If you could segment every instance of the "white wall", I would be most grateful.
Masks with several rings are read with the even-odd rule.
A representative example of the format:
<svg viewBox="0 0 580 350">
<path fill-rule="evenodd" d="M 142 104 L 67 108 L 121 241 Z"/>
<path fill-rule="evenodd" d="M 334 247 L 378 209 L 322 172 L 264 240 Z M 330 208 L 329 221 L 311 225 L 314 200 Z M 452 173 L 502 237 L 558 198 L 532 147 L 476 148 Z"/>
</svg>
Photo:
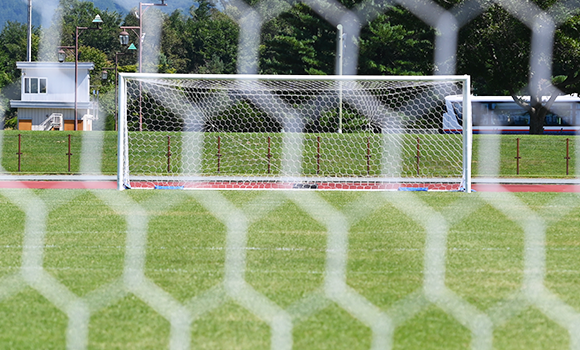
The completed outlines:
<svg viewBox="0 0 580 350">
<path fill-rule="evenodd" d="M 74 119 L 74 110 L 58 109 L 47 109 L 25 108 L 19 108 L 18 113 L 18 118 L 21 120 L 32 120 L 32 125 L 39 125 L 47 119 L 45 118 L 53 113 L 59 113 L 63 114 L 63 119 L 70 120 Z"/>
<path fill-rule="evenodd" d="M 22 101 L 45 101 L 74 102 L 75 72 L 75 66 L 74 62 L 18 62 L 17 67 L 22 70 L 22 86 L 21 97 Z M 90 102 L 89 92 L 90 86 L 89 70 L 94 67 L 94 63 L 79 62 L 78 67 L 78 89 L 77 102 Z M 42 94 L 38 93 L 24 93 L 24 78 L 47 78 L 47 93 Z"/>
</svg>

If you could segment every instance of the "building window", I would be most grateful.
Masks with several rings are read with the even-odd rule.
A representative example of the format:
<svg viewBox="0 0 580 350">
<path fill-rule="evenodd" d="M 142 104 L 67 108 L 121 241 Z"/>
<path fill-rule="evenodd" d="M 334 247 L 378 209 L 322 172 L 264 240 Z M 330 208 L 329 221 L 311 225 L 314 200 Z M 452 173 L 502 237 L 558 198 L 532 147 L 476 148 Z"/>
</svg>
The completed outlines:
<svg viewBox="0 0 580 350">
<path fill-rule="evenodd" d="M 44 95 L 47 91 L 47 79 L 45 78 L 24 78 L 24 91 L 25 93 L 36 94 L 40 93 Z"/>
</svg>

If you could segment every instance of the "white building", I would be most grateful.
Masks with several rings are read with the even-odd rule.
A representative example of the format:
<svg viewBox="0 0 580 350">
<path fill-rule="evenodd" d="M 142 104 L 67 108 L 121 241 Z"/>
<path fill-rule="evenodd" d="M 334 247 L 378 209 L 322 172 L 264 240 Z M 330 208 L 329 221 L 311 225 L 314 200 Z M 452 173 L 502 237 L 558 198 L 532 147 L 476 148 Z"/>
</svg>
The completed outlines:
<svg viewBox="0 0 580 350">
<path fill-rule="evenodd" d="M 10 100 L 11 108 L 18 108 L 18 130 L 74 130 L 75 116 L 75 62 L 17 62 L 17 68 L 22 70 L 21 79 L 22 86 L 21 93 L 21 100 Z M 93 109 L 93 104 L 90 100 L 90 82 L 89 71 L 95 67 L 92 62 L 78 62 L 77 122 L 77 130 L 92 130 L 92 116 L 89 111 Z"/>
</svg>

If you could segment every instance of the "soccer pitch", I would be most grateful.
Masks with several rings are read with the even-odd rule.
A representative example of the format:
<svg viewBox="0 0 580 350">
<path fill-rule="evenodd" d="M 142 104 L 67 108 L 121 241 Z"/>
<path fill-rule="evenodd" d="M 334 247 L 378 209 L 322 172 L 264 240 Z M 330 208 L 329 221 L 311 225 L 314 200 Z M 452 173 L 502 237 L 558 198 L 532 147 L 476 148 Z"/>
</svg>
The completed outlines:
<svg viewBox="0 0 580 350">
<path fill-rule="evenodd" d="M 5 190 L 0 190 L 0 330 L 0 347 L 14 349 L 183 349 L 369 349 L 562 349 L 579 347 L 580 273 L 578 258 L 580 222 L 580 199 L 576 194 L 534 193 L 438 193 L 295 191 L 203 191 Z"/>
</svg>

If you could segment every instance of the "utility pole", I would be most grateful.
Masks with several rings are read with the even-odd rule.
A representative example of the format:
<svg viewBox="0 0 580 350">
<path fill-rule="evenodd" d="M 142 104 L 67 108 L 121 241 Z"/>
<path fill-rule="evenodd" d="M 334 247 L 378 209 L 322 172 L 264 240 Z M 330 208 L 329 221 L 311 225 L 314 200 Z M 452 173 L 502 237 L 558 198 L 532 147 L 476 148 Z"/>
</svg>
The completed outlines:
<svg viewBox="0 0 580 350">
<path fill-rule="evenodd" d="M 27 56 L 28 62 L 32 62 L 32 42 L 31 38 L 32 34 L 32 0 L 28 0 L 28 27 L 27 48 Z"/>
</svg>

